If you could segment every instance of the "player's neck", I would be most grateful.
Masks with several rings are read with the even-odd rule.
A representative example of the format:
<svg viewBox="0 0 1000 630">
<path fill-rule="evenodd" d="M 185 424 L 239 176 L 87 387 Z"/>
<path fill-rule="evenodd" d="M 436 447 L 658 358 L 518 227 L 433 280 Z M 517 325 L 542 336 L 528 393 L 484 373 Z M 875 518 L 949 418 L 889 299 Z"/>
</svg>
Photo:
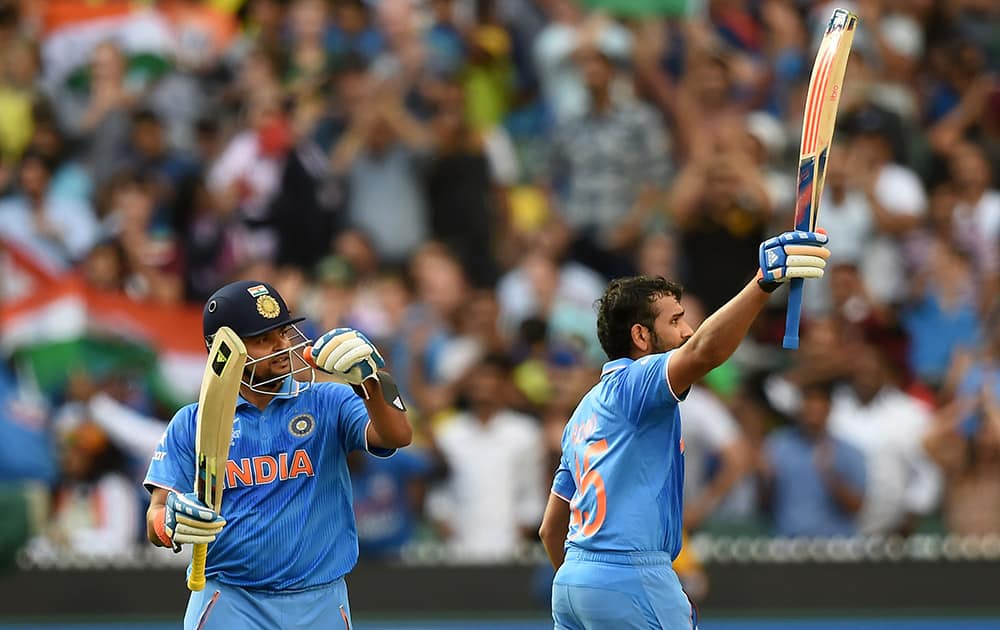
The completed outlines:
<svg viewBox="0 0 1000 630">
<path fill-rule="evenodd" d="M 251 390 L 248 386 L 242 385 L 240 389 L 240 393 L 243 398 L 260 410 L 263 411 L 269 403 L 275 396 L 274 394 L 263 393 Z"/>
</svg>

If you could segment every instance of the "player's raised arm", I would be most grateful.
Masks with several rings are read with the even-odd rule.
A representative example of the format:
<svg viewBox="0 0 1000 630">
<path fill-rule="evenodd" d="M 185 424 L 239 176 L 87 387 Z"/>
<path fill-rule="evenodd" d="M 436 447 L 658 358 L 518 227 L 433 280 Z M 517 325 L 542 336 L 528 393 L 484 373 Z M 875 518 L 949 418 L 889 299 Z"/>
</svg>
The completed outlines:
<svg viewBox="0 0 1000 630">
<path fill-rule="evenodd" d="M 710 371 L 720 365 L 734 353 L 757 316 L 767 303 L 770 293 L 792 278 L 821 278 L 830 252 L 825 246 L 828 240 L 825 234 L 813 232 L 787 232 L 763 242 L 759 249 L 759 269 L 757 275 L 738 294 L 705 320 L 687 342 L 673 353 L 668 364 L 668 375 L 671 386 L 676 392 L 684 391 Z"/>
<path fill-rule="evenodd" d="M 412 429 L 406 414 L 406 409 L 394 380 L 390 374 L 384 370 L 385 362 L 373 343 L 362 333 L 349 328 L 337 328 L 326 333 L 317 339 L 315 344 L 304 352 L 307 359 L 319 369 L 352 386 L 363 400 L 371 421 L 366 430 L 366 439 L 370 446 L 389 449 L 405 447 L 412 442 Z"/>
</svg>

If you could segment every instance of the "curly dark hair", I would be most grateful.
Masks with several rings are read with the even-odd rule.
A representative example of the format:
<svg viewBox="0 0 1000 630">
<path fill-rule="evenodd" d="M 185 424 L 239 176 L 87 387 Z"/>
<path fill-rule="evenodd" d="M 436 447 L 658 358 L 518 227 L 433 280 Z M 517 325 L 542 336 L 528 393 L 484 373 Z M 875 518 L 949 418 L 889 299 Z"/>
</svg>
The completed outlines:
<svg viewBox="0 0 1000 630">
<path fill-rule="evenodd" d="M 632 352 L 631 328 L 636 322 L 651 329 L 657 314 L 652 306 L 655 301 L 668 294 L 680 301 L 684 288 L 679 284 L 661 277 L 639 276 L 613 279 L 602 296 L 596 303 L 598 312 L 597 333 L 600 344 L 610 360 L 628 357 Z"/>
</svg>

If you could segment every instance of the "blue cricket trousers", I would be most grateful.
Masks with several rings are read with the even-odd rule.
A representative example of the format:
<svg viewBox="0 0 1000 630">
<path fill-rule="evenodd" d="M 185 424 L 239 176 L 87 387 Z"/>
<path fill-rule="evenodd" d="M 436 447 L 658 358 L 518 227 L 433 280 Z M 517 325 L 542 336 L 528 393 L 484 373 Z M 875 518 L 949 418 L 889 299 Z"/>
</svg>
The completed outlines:
<svg viewBox="0 0 1000 630">
<path fill-rule="evenodd" d="M 607 553 L 584 552 L 570 549 L 567 553 L 565 561 L 556 574 L 553 582 L 552 607 L 555 630 L 604 630 L 612 628 L 619 630 L 697 630 L 697 612 L 685 594 L 671 565 L 670 554 L 663 552 Z"/>
<path fill-rule="evenodd" d="M 343 578 L 324 586 L 302 591 L 288 592 L 255 591 L 221 583 L 209 578 L 203 591 L 191 593 L 184 621 L 184 630 L 321 630 L 352 629 L 347 587 Z"/>
</svg>

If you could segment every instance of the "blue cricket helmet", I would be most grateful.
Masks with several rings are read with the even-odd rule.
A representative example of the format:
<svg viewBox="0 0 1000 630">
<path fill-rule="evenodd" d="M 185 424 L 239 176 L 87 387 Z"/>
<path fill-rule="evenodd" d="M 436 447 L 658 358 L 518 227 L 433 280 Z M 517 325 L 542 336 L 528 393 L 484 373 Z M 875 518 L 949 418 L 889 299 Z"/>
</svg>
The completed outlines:
<svg viewBox="0 0 1000 630">
<path fill-rule="evenodd" d="M 238 281 L 226 285 L 217 290 L 206 302 L 203 312 L 203 333 L 207 343 L 220 327 L 229 326 L 242 339 L 262 334 L 274 329 L 304 321 L 304 317 L 293 318 L 284 300 L 274 287 L 267 283 L 256 281 Z"/>
</svg>

